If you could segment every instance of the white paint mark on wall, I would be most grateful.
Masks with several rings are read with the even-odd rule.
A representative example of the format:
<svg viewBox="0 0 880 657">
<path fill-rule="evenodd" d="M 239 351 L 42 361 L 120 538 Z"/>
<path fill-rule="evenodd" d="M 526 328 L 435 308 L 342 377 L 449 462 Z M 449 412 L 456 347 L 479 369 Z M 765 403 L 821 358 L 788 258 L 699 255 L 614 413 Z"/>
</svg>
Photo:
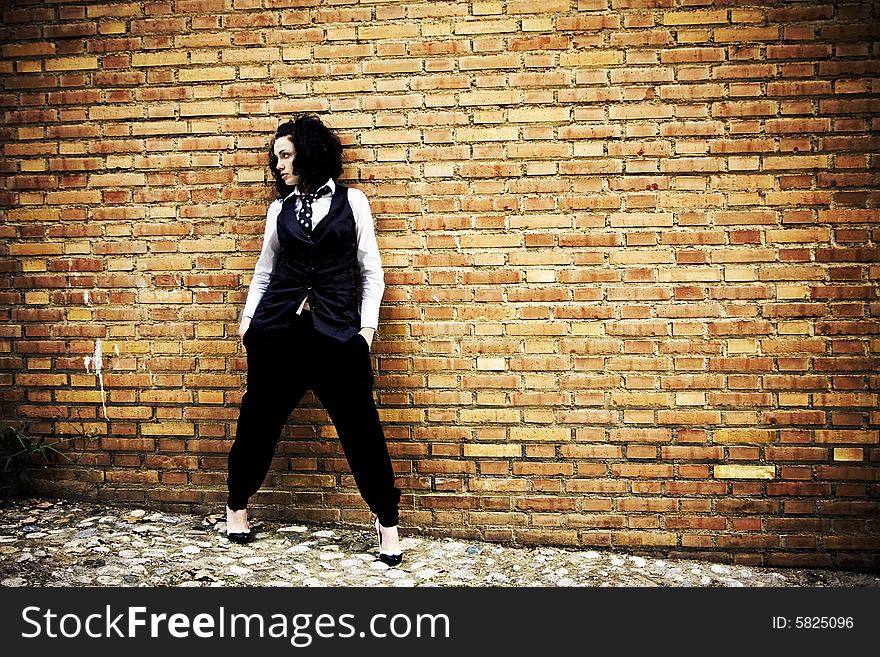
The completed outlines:
<svg viewBox="0 0 880 657">
<path fill-rule="evenodd" d="M 83 295 L 83 302 L 90 307 L 91 307 L 90 297 L 89 292 L 88 290 L 84 290 Z"/>
<path fill-rule="evenodd" d="M 105 419 L 109 421 L 106 405 L 106 396 L 103 383 L 102 367 L 103 367 L 102 347 L 100 339 L 97 339 L 95 345 L 95 349 L 92 360 L 94 366 L 95 374 L 97 375 L 101 393 L 102 405 Z"/>
</svg>

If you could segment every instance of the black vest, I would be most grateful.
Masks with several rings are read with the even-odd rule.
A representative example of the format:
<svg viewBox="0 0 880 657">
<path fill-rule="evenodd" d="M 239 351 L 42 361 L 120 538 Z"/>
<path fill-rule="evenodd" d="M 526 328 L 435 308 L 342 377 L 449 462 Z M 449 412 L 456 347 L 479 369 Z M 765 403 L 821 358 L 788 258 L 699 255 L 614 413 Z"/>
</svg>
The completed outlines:
<svg viewBox="0 0 880 657">
<path fill-rule="evenodd" d="M 251 326 L 259 330 L 290 327 L 296 317 L 296 311 L 307 296 L 316 329 L 325 334 L 344 341 L 354 336 L 360 329 L 359 294 L 360 286 L 360 273 L 357 261 L 357 236 L 355 220 L 348 199 L 346 187 L 337 183 L 328 215 L 315 225 L 310 236 L 306 234 L 296 219 L 294 198 L 288 198 L 277 218 L 277 232 L 280 249 L 271 278 L 252 319 Z"/>
</svg>

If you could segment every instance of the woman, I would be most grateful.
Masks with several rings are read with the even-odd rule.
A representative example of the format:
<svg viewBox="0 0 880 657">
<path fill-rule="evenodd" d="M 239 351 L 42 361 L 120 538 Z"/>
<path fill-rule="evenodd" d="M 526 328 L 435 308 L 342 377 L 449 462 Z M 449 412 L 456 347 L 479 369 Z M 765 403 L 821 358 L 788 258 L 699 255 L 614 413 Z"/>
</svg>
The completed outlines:
<svg viewBox="0 0 880 657">
<path fill-rule="evenodd" d="M 239 330 L 247 353 L 247 389 L 243 398 L 235 438 L 228 459 L 227 537 L 235 543 L 251 540 L 246 508 L 248 499 L 258 490 L 268 472 L 282 428 L 308 388 L 314 391 L 333 422 L 360 493 L 375 515 L 380 559 L 393 567 L 402 561 L 397 531 L 400 491 L 395 487 L 392 466 L 372 394 L 373 378 L 370 347 L 377 326 L 384 279 L 368 201 L 363 193 L 334 182 L 342 174 L 342 147 L 336 135 L 314 116 L 306 115 L 280 125 L 269 148 L 269 161 L 279 197 L 268 208 L 263 245 L 248 293 Z"/>
</svg>

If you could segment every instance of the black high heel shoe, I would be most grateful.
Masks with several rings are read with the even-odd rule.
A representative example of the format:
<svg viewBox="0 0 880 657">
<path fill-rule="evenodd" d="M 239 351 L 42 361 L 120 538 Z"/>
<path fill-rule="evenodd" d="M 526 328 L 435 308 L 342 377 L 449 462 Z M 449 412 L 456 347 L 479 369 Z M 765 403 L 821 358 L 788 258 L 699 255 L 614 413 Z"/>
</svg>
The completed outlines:
<svg viewBox="0 0 880 657">
<path fill-rule="evenodd" d="M 240 544 L 244 544 L 252 541 L 253 535 L 250 529 L 244 532 L 229 532 L 228 530 L 230 509 L 227 506 L 227 525 L 226 536 L 228 540 Z"/>
<path fill-rule="evenodd" d="M 378 517 L 375 522 L 375 526 L 379 547 L 378 559 L 390 567 L 398 566 L 402 561 L 402 553 L 391 553 L 383 552 L 382 547 L 382 536 Z"/>
</svg>

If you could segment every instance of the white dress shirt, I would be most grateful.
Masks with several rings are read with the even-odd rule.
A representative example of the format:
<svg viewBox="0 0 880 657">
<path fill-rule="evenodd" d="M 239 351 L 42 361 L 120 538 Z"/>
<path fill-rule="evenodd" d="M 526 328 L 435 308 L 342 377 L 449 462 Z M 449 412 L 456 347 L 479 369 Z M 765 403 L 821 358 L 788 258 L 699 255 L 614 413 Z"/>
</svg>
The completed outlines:
<svg viewBox="0 0 880 657">
<path fill-rule="evenodd" d="M 379 309 L 385 286 L 383 271 L 368 200 L 362 191 L 348 187 L 348 201 L 355 220 L 357 240 L 357 260 L 361 275 L 362 295 L 360 312 L 362 328 L 377 329 Z M 242 318 L 252 318 L 269 283 L 280 249 L 277 233 L 277 221 L 284 199 L 276 199 L 268 207 L 262 247 L 249 288 Z M 315 199 L 312 204 L 313 213 L 311 220 L 313 229 L 329 212 L 336 185 L 332 178 L 324 184 L 330 188 L 330 193 Z M 296 186 L 288 197 L 302 194 Z M 306 298 L 296 313 L 308 308 Z M 297 198 L 294 205 L 298 206 L 301 201 Z"/>
</svg>

